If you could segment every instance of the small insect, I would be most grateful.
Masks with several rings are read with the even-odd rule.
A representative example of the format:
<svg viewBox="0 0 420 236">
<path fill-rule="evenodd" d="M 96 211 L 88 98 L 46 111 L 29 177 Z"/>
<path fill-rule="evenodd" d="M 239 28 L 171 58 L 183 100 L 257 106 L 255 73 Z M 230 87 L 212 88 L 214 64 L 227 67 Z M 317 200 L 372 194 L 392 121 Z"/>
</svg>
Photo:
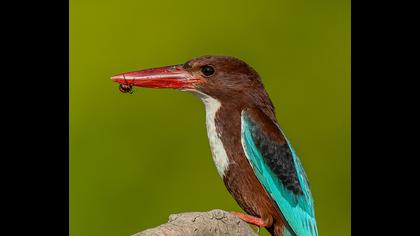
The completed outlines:
<svg viewBox="0 0 420 236">
<path fill-rule="evenodd" d="M 124 74 L 123 77 L 124 75 L 124 79 L 126 83 L 124 84 L 121 83 L 119 86 L 119 90 L 123 93 L 127 93 L 132 94 L 134 92 L 131 84 L 130 86 L 125 78 Z"/>
<path fill-rule="evenodd" d="M 127 93 L 132 94 L 133 92 L 133 90 L 132 85 L 122 84 L 119 85 L 119 90 L 123 93 Z"/>
</svg>

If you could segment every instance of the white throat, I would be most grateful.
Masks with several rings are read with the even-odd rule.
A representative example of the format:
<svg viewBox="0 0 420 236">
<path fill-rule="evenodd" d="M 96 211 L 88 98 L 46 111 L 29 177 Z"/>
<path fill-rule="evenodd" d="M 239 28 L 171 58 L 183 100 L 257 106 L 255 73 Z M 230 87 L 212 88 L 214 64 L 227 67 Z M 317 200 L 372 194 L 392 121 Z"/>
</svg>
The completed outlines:
<svg viewBox="0 0 420 236">
<path fill-rule="evenodd" d="M 199 92 L 194 92 L 202 101 L 204 103 L 206 112 L 206 124 L 208 137 L 212 155 L 215 164 L 219 175 L 223 178 L 224 174 L 227 169 L 229 164 L 229 160 L 226 151 L 222 142 L 220 138 L 220 134 L 217 131 L 215 123 L 215 116 L 221 105 L 221 104 L 218 100 L 211 97 L 203 93 Z"/>
</svg>

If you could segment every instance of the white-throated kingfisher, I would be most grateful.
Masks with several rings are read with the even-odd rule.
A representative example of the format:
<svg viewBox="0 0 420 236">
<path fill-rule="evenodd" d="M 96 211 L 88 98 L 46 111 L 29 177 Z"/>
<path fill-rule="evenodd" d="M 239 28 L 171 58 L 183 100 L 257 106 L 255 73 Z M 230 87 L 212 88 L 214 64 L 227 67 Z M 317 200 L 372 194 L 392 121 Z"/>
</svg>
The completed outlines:
<svg viewBox="0 0 420 236">
<path fill-rule="evenodd" d="M 205 106 L 207 131 L 213 159 L 219 174 L 223 180 L 228 190 L 240 206 L 247 214 L 233 212 L 240 218 L 249 223 L 266 228 L 274 236 L 318 236 L 314 210 L 314 205 L 307 178 L 298 157 L 277 122 L 273 105 L 256 71 L 244 62 L 236 58 L 224 56 L 203 56 L 189 61 L 184 64 L 130 72 L 113 76 L 112 80 L 124 86 L 121 91 L 127 91 L 133 86 L 152 88 L 171 88 L 190 92 L 199 97 Z"/>
</svg>

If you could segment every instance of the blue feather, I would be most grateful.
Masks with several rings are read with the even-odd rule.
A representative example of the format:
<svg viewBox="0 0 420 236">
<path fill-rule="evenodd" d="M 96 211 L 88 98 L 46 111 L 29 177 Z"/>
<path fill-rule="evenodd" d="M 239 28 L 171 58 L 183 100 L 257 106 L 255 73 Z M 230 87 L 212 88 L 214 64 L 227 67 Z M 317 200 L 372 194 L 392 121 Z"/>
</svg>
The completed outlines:
<svg viewBox="0 0 420 236">
<path fill-rule="evenodd" d="M 312 197 L 305 173 L 298 157 L 286 137 L 286 140 L 292 154 L 294 164 L 298 178 L 303 194 L 296 194 L 286 188 L 273 171 L 265 162 L 261 152 L 256 145 L 252 137 L 252 132 L 256 132 L 248 115 L 245 111 L 242 114 L 242 144 L 246 154 L 246 156 L 252 167 L 256 176 L 267 192 L 275 202 L 286 220 L 294 232 L 298 236 L 316 236 L 318 235 L 314 212 L 313 198 Z M 285 227 L 284 232 L 284 236 L 293 235 Z"/>
</svg>

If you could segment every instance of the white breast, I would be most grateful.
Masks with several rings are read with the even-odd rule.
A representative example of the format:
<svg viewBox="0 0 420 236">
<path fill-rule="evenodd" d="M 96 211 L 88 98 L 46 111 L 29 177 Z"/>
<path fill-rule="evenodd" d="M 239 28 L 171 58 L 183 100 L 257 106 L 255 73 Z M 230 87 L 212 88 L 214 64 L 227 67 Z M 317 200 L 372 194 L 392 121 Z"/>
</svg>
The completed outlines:
<svg viewBox="0 0 420 236">
<path fill-rule="evenodd" d="M 221 105 L 221 104 L 218 100 L 211 97 L 205 94 L 201 93 L 195 93 L 203 102 L 205 106 L 206 112 L 206 124 L 208 137 L 212 155 L 215 164 L 219 175 L 223 178 L 224 174 L 227 169 L 229 164 L 229 160 L 227 156 L 226 151 L 222 142 L 220 138 L 220 134 L 217 132 L 215 122 L 215 116 Z"/>
</svg>

